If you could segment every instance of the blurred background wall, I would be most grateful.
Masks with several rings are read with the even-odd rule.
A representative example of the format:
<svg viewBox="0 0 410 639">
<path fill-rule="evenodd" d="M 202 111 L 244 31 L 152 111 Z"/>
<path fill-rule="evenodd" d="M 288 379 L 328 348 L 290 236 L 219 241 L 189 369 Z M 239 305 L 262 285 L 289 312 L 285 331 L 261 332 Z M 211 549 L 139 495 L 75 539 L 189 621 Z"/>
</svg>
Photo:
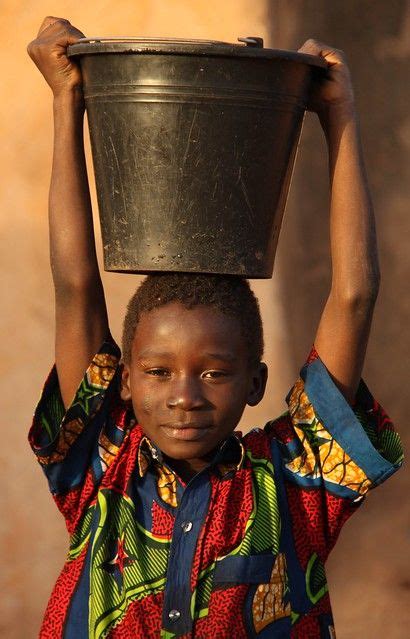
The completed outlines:
<svg viewBox="0 0 410 639">
<path fill-rule="evenodd" d="M 343 0 L 206 0 L 89 1 L 81 4 L 70 1 L 24 3 L 17 0 L 1 0 L 1 41 L 0 72 L 3 88 L 0 104 L 1 156 L 0 195 L 2 310 L 0 317 L 2 344 L 1 468 L 2 477 L 0 533 L 1 537 L 0 636 L 15 639 L 36 637 L 48 596 L 64 561 L 68 539 L 62 519 L 47 492 L 46 483 L 29 450 L 26 435 L 39 391 L 53 359 L 53 291 L 48 262 L 47 199 L 52 147 L 52 107 L 50 91 L 26 54 L 26 45 L 34 38 L 45 15 L 65 17 L 88 35 L 130 35 L 198 37 L 235 41 L 238 36 L 262 35 L 268 47 L 297 49 L 310 36 L 346 50 L 354 79 L 368 173 L 376 211 L 383 280 L 363 377 L 397 424 L 405 442 L 409 441 L 406 385 L 409 372 L 409 297 L 408 202 L 410 129 L 408 67 L 410 51 L 410 3 L 405 0 Z M 284 410 L 283 400 L 311 344 L 329 284 L 327 156 L 325 142 L 315 115 L 307 114 L 272 281 L 257 282 L 254 287 L 262 302 L 270 377 L 267 397 L 262 407 L 244 413 L 243 430 L 263 422 Z M 398 639 L 407 636 L 410 622 L 410 587 L 409 474 L 406 468 L 377 490 L 347 525 L 327 566 L 338 639 Z M 138 281 L 135 276 L 103 274 L 114 337 L 120 338 L 123 310 Z M 96 211 L 92 166 L 89 161 L 91 187 Z"/>
</svg>

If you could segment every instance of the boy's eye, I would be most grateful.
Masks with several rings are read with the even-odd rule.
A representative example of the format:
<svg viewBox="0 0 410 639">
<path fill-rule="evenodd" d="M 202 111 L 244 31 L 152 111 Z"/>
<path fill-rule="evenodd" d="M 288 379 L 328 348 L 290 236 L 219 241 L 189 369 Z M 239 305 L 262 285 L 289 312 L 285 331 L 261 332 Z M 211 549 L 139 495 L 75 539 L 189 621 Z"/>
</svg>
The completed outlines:
<svg viewBox="0 0 410 639">
<path fill-rule="evenodd" d="M 228 374 L 224 371 L 212 370 L 204 373 L 203 373 L 202 377 L 206 379 L 216 379 L 221 378 L 226 376 Z"/>
<path fill-rule="evenodd" d="M 167 377 L 170 375 L 170 371 L 168 369 L 158 368 L 153 368 L 155 369 L 151 369 L 144 371 L 149 375 L 159 377 Z"/>
</svg>

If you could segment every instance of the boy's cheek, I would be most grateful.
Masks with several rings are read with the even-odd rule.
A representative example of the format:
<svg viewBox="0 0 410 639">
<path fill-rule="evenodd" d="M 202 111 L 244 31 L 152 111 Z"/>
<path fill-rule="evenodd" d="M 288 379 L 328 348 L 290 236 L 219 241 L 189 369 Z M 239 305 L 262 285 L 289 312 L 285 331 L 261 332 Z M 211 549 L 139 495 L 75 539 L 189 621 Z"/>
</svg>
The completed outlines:
<svg viewBox="0 0 410 639">
<path fill-rule="evenodd" d="M 156 424 L 163 420 L 166 412 L 157 393 L 147 390 L 147 392 L 141 393 L 141 387 L 139 387 L 138 392 L 132 393 L 132 402 L 134 413 L 137 417 L 139 424 L 142 426 L 146 425 L 150 428 L 155 427 Z"/>
<path fill-rule="evenodd" d="M 142 405 L 142 411 L 146 414 L 152 414 L 153 410 L 153 399 L 151 395 L 147 395 L 143 397 L 141 405 Z"/>
</svg>

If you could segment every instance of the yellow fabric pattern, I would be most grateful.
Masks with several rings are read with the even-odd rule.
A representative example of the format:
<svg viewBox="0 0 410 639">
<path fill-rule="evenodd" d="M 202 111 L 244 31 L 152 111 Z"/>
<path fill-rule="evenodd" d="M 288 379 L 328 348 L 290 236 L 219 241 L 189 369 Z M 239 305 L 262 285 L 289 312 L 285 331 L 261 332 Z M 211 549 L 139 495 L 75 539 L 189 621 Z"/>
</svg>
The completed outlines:
<svg viewBox="0 0 410 639">
<path fill-rule="evenodd" d="M 142 449 L 140 444 L 138 451 L 137 462 L 138 460 L 138 468 L 140 477 L 144 477 L 149 465 L 149 462 L 145 453 Z"/>
<path fill-rule="evenodd" d="M 157 481 L 157 489 L 159 497 L 166 503 L 173 507 L 177 507 L 177 484 L 176 477 L 174 473 L 168 469 L 158 464 L 154 466 L 158 476 Z"/>
<path fill-rule="evenodd" d="M 303 380 L 299 379 L 295 385 L 289 401 L 289 408 L 295 431 L 303 447 L 303 453 L 285 465 L 289 470 L 301 476 L 315 478 L 322 476 L 326 481 L 351 488 L 360 494 L 365 494 L 368 490 L 371 482 L 365 474 L 333 438 L 316 416 L 313 408 L 304 390 Z"/>
<path fill-rule="evenodd" d="M 94 387 L 105 389 L 107 388 L 115 372 L 118 361 L 116 357 L 110 354 L 102 353 L 98 353 L 94 358 L 87 371 L 87 378 L 89 383 Z"/>
<path fill-rule="evenodd" d="M 117 446 L 108 439 L 104 433 L 102 433 L 99 438 L 99 454 L 103 470 L 106 470 L 111 464 L 114 460 L 118 452 L 119 447 Z"/>
<path fill-rule="evenodd" d="M 287 589 L 287 582 L 286 561 L 284 553 L 280 553 L 276 558 L 272 571 L 269 584 L 262 584 L 258 586 L 253 599 L 252 610 L 253 620 L 256 633 L 260 632 L 268 625 L 283 617 L 290 616 L 291 612 L 290 602 L 285 604 L 284 600 Z"/>
</svg>

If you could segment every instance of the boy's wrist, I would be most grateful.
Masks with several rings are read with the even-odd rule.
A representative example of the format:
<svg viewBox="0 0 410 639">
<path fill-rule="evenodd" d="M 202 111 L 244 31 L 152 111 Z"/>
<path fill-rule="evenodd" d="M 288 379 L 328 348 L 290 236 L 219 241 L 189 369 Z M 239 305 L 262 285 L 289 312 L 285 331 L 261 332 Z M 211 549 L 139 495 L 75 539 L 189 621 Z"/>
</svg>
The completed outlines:
<svg viewBox="0 0 410 639">
<path fill-rule="evenodd" d="M 353 101 L 346 101 L 346 102 L 330 105 L 317 113 L 322 127 L 327 137 L 328 137 L 331 132 L 341 129 L 342 131 L 348 123 L 356 123 L 357 119 L 357 114 L 355 104 Z"/>
<path fill-rule="evenodd" d="M 83 95 L 82 90 L 77 89 L 73 89 L 62 92 L 54 96 L 53 101 L 53 109 L 55 114 L 56 114 L 62 111 L 72 111 L 78 114 L 82 115 L 85 110 L 85 104 Z"/>
</svg>

